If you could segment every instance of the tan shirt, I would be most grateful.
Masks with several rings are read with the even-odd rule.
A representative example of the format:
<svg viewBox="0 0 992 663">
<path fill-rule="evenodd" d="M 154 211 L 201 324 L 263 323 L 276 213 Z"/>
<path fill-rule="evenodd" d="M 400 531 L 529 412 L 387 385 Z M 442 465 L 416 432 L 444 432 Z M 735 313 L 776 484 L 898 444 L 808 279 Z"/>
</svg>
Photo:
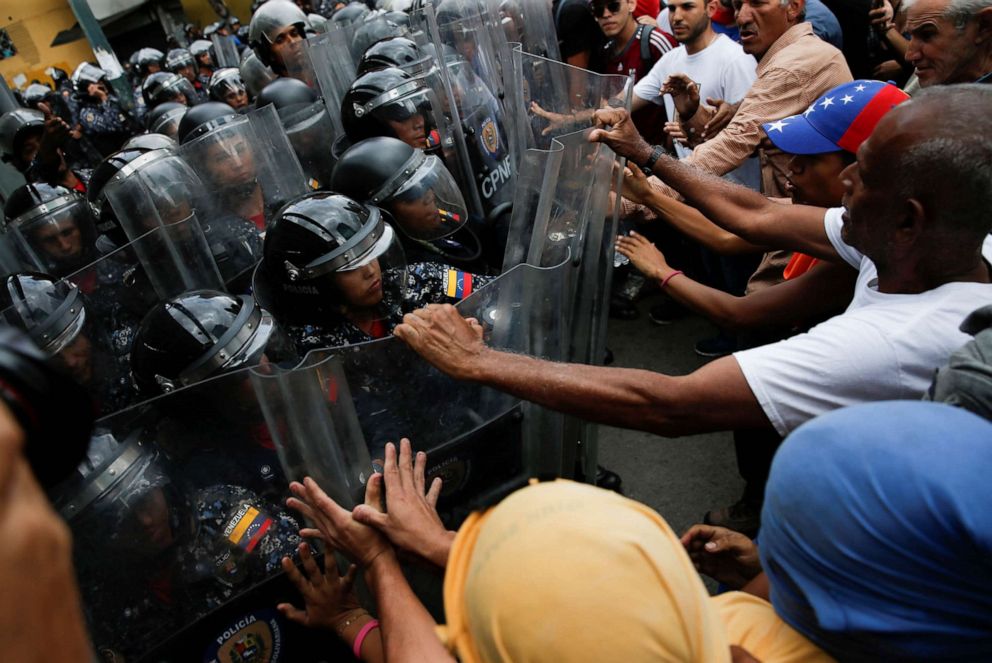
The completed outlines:
<svg viewBox="0 0 992 663">
<path fill-rule="evenodd" d="M 686 162 L 720 176 L 736 168 L 756 151 L 765 135 L 761 124 L 804 112 L 815 100 L 834 87 L 853 79 L 841 51 L 814 35 L 810 22 L 802 22 L 790 28 L 775 41 L 757 65 L 757 77 L 729 125 L 712 139 L 697 146 Z M 763 177 L 766 195 L 784 195 L 768 188 L 768 170 L 784 169 L 789 157 L 776 150 L 768 149 L 762 157 Z"/>
</svg>

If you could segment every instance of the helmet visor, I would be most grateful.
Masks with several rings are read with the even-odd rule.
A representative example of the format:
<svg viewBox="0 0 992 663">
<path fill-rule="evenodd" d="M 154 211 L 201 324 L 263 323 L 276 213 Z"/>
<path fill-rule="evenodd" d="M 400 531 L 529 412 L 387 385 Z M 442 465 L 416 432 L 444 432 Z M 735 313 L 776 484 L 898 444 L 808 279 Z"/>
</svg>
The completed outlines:
<svg viewBox="0 0 992 663">
<path fill-rule="evenodd" d="M 454 179 L 438 157 L 432 155 L 427 157 L 410 177 L 399 185 L 396 191 L 383 200 L 381 204 L 392 216 L 401 232 L 414 239 L 431 241 L 451 235 L 467 222 L 467 207 Z"/>
</svg>

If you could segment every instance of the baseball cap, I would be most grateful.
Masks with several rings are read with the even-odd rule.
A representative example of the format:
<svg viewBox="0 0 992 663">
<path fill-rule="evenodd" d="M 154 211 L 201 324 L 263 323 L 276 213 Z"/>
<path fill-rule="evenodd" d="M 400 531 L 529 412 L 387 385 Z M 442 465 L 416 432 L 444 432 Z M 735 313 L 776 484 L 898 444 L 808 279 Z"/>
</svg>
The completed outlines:
<svg viewBox="0 0 992 663">
<path fill-rule="evenodd" d="M 897 105 L 909 99 L 909 95 L 893 84 L 878 81 L 856 80 L 833 88 L 815 101 L 805 112 L 762 125 L 769 139 L 776 147 L 787 153 L 796 154 L 817 154 L 840 151 L 855 153 L 862 142 L 870 135 L 881 118 Z"/>
</svg>

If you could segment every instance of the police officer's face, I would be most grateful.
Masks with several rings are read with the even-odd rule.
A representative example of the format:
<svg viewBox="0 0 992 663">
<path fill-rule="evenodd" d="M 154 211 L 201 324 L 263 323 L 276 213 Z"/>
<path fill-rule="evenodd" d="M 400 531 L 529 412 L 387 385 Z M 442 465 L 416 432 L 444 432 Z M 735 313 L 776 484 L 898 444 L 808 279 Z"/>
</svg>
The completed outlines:
<svg viewBox="0 0 992 663">
<path fill-rule="evenodd" d="M 335 283 L 342 295 L 346 310 L 361 310 L 374 308 L 382 301 L 383 293 L 380 262 L 376 259 L 358 269 L 335 273 Z"/>
<path fill-rule="evenodd" d="M 248 96 L 245 90 L 232 88 L 227 90 L 224 95 L 224 102 L 226 103 L 236 110 L 246 107 L 249 103 Z"/>
<path fill-rule="evenodd" d="M 426 145 L 426 124 L 423 115 L 415 114 L 404 120 L 387 120 L 389 125 L 395 133 L 396 137 L 411 146 L 417 149 L 423 149 Z"/>
<path fill-rule="evenodd" d="M 253 157 L 251 149 L 244 137 L 234 136 L 229 138 L 215 142 L 208 147 L 205 165 L 214 183 L 226 186 L 235 186 L 249 183 L 255 178 L 255 171 Z"/>
<path fill-rule="evenodd" d="M 131 517 L 126 524 L 123 539 L 127 541 L 132 548 L 150 553 L 156 553 L 169 547 L 175 542 L 175 536 L 172 530 L 168 503 L 164 491 L 160 488 L 154 488 L 134 505 L 131 513 Z"/>
<path fill-rule="evenodd" d="M 428 237 L 436 235 L 436 231 L 441 224 L 441 218 L 434 190 L 429 190 L 421 198 L 411 201 L 395 201 L 389 206 L 390 211 L 396 220 L 409 235 L 416 237 Z"/>
<path fill-rule="evenodd" d="M 89 385 L 93 378 L 92 345 L 89 339 L 81 333 L 75 340 L 58 354 L 57 361 L 61 362 L 75 381 L 84 386 Z"/>
<path fill-rule="evenodd" d="M 17 155 L 22 163 L 26 166 L 32 162 L 36 156 L 40 147 L 41 137 L 42 133 L 39 131 L 31 133 L 23 138 L 20 143 L 19 150 Z"/>
<path fill-rule="evenodd" d="M 272 42 L 271 47 L 272 53 L 276 60 L 284 66 L 289 66 L 298 61 L 302 50 L 302 45 L 305 38 L 296 25 L 289 25 L 282 28 L 276 35 Z"/>
<path fill-rule="evenodd" d="M 64 261 L 80 256 L 83 251 L 82 233 L 74 220 L 69 217 L 58 221 L 47 223 L 37 230 L 34 237 L 37 247 L 46 255 L 58 261 Z"/>
<path fill-rule="evenodd" d="M 192 65 L 188 65 L 178 69 L 176 73 L 191 82 L 195 82 L 196 78 L 194 69 Z"/>
</svg>

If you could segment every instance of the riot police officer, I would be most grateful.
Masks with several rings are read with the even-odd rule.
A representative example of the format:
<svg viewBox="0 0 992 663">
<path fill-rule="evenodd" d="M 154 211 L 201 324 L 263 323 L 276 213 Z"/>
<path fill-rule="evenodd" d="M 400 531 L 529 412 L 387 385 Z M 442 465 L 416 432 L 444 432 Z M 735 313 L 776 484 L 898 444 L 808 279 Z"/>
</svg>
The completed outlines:
<svg viewBox="0 0 992 663">
<path fill-rule="evenodd" d="M 126 322 L 114 320 L 95 320 L 82 294 L 76 286 L 66 281 L 59 281 L 40 273 L 24 272 L 5 277 L 0 288 L 0 315 L 5 323 L 24 330 L 38 347 L 81 386 L 89 392 L 103 415 L 118 411 L 133 402 L 135 394 L 126 369 L 126 357 L 133 330 Z"/>
<path fill-rule="evenodd" d="M 146 106 L 150 111 L 160 104 L 168 102 L 178 103 L 188 106 L 193 106 L 199 98 L 192 84 L 189 80 L 175 73 L 169 72 L 156 72 L 147 77 L 142 86 L 142 93 Z"/>
<path fill-rule="evenodd" d="M 309 26 L 306 14 L 295 4 L 286 0 L 269 0 L 254 13 L 250 22 L 249 37 L 250 45 L 262 63 L 270 67 L 279 76 L 288 76 L 307 81 L 306 70 L 302 48 Z"/>
<path fill-rule="evenodd" d="M 356 73 L 359 76 L 374 70 L 390 67 L 400 68 L 415 77 L 426 72 L 432 64 L 432 58 L 419 47 L 413 40 L 403 36 L 393 36 L 381 40 L 373 44 L 364 51 L 359 62 Z"/>
<path fill-rule="evenodd" d="M 248 93 L 251 98 L 255 98 L 267 84 L 273 81 L 278 77 L 272 69 L 261 61 L 253 49 L 247 47 L 242 54 L 239 69 L 241 78 L 245 85 Z"/>
<path fill-rule="evenodd" d="M 189 50 L 195 59 L 198 71 L 197 77 L 202 86 L 207 86 L 212 75 L 216 67 L 213 44 L 209 40 L 203 39 L 197 39 L 190 44 Z"/>
<path fill-rule="evenodd" d="M 207 94 L 205 86 L 198 79 L 195 59 L 189 49 L 178 48 L 169 50 L 165 58 L 165 66 L 166 70 L 183 77 L 194 87 L 195 98 L 189 100 L 191 106 L 207 100 Z"/>
<path fill-rule="evenodd" d="M 88 204 L 81 194 L 61 186 L 38 182 L 26 184 L 13 192 L 4 207 L 6 220 L 5 239 L 13 245 L 24 267 L 36 269 L 60 277 L 69 275 L 96 259 L 96 232 Z"/>
<path fill-rule="evenodd" d="M 402 13 L 394 12 L 386 12 L 378 10 L 366 16 L 355 28 L 350 47 L 353 62 L 359 60 L 368 48 L 379 41 L 386 38 L 404 36 L 409 34 L 409 21 L 404 22 L 399 17 L 406 18 Z"/>
<path fill-rule="evenodd" d="M 353 143 L 376 136 L 389 136 L 398 138 L 412 147 L 428 149 L 436 146 L 438 139 L 434 117 L 435 110 L 431 102 L 429 90 L 422 81 L 397 68 L 384 68 L 366 73 L 356 79 L 342 99 L 341 116 L 343 126 L 349 140 Z"/>
<path fill-rule="evenodd" d="M 365 205 L 343 195 L 319 192 L 307 195 L 284 207 L 268 229 L 263 248 L 263 261 L 255 275 L 254 292 L 262 304 L 277 316 L 301 354 L 314 349 L 359 343 L 386 336 L 407 312 L 432 302 L 457 301 L 489 281 L 488 277 L 478 276 L 432 263 L 416 263 L 408 268 L 396 235 L 377 207 Z"/>
<path fill-rule="evenodd" d="M 265 87 L 256 100 L 257 109 L 271 104 L 276 108 L 282 124 L 304 171 L 311 189 L 328 188 L 334 164 L 332 151 L 335 135 L 333 122 L 322 100 L 313 89 L 297 79 L 284 77 L 275 80 Z"/>
<path fill-rule="evenodd" d="M 94 643 L 105 660 L 139 659 L 167 638 L 278 571 L 282 555 L 293 555 L 299 542 L 299 523 L 278 505 L 239 485 L 215 481 L 208 486 L 192 482 L 148 433 L 139 430 L 130 434 L 103 432 L 93 436 L 88 455 L 74 475 L 55 490 L 55 505 L 73 530 L 81 592 L 91 615 Z"/>
<path fill-rule="evenodd" d="M 469 221 L 467 207 L 454 179 L 437 156 L 428 155 L 395 138 L 377 137 L 361 141 L 347 150 L 336 165 L 331 183 L 332 190 L 379 207 L 389 214 L 399 232 L 408 262 L 435 262 L 477 273 L 487 273 L 482 259 L 482 247 L 478 236 Z"/>
<path fill-rule="evenodd" d="M 216 70 L 211 77 L 208 87 L 209 96 L 211 100 L 227 104 L 237 111 L 246 111 L 249 105 L 249 99 L 246 85 L 242 79 L 240 71 L 236 68 L 229 67 Z"/>
<path fill-rule="evenodd" d="M 105 71 L 84 61 L 76 70 L 73 75 L 75 89 L 74 100 L 75 123 L 79 124 L 84 134 L 101 156 L 106 156 L 120 148 L 121 144 L 135 132 L 132 121 L 124 111 L 116 97 L 110 93 Z"/>
<path fill-rule="evenodd" d="M 157 105 L 147 113 L 145 120 L 149 133 L 162 134 L 174 139 L 177 138 L 179 125 L 189 106 L 178 102 L 166 102 Z"/>
<path fill-rule="evenodd" d="M 44 130 L 44 114 L 40 111 L 32 109 L 17 109 L 7 112 L 0 116 L 0 154 L 4 162 L 11 164 L 21 172 L 26 172 L 37 153 L 40 146 L 42 134 Z"/>
</svg>

